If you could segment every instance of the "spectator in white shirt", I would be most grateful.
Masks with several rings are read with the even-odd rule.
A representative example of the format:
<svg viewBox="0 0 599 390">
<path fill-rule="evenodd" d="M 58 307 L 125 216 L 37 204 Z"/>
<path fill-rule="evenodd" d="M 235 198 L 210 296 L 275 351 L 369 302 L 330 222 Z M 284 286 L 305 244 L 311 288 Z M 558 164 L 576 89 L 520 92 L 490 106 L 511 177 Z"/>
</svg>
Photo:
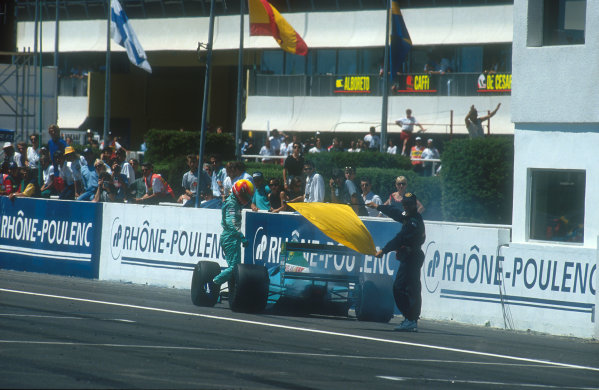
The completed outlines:
<svg viewBox="0 0 599 390">
<path fill-rule="evenodd" d="M 324 180 L 322 176 L 315 172 L 314 165 L 311 161 L 305 161 L 303 168 L 304 173 L 306 176 L 305 197 L 304 202 L 324 202 L 325 188 Z"/>
<path fill-rule="evenodd" d="M 381 205 L 382 201 L 380 197 L 372 192 L 371 187 L 371 180 L 367 177 L 361 178 L 361 185 L 362 197 L 366 205 L 370 204 Z M 376 217 L 381 216 L 381 213 L 375 208 L 368 207 L 367 209 L 369 217 Z"/>
</svg>

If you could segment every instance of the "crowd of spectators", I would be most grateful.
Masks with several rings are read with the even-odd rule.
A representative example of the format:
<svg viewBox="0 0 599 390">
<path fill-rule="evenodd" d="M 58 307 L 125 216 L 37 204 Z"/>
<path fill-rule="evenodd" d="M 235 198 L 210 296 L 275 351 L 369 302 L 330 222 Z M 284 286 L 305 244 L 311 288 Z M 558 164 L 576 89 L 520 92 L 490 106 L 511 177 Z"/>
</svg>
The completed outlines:
<svg viewBox="0 0 599 390">
<path fill-rule="evenodd" d="M 287 204 L 294 202 L 325 202 L 325 178 L 316 171 L 313 162 L 304 158 L 304 153 L 323 153 L 327 151 L 344 150 L 341 140 L 335 136 L 328 148 L 323 147 L 319 133 L 311 140 L 311 145 L 304 145 L 297 135 L 289 136 L 274 130 L 262 149 L 269 152 L 259 153 L 264 156 L 284 155 L 282 183 L 278 178 L 267 178 L 260 172 L 249 175 L 243 161 L 230 161 L 225 166 L 219 154 L 212 154 L 200 170 L 198 156 L 193 154 L 185 156 L 189 170 L 184 173 L 180 187 L 174 187 L 181 196 L 176 197 L 174 189 L 160 174 L 155 172 L 152 163 L 127 158 L 127 152 L 116 137 L 111 137 L 106 143 L 98 144 L 89 132 L 81 155 L 61 135 L 58 126 L 52 125 L 47 129 L 50 139 L 46 145 L 41 145 L 37 134 L 30 135 L 29 143 L 19 142 L 16 147 L 10 142 L 4 143 L 0 180 L 0 195 L 7 195 L 12 199 L 16 197 L 35 197 L 97 202 L 124 202 L 144 204 L 156 204 L 164 202 L 177 202 L 187 207 L 199 206 L 209 208 L 220 208 L 237 180 L 246 179 L 254 183 L 256 190 L 251 205 L 252 210 L 264 210 L 272 212 L 293 211 Z M 366 203 L 382 204 L 381 198 L 372 192 L 370 177 L 357 178 L 354 166 L 344 170 L 335 169 L 328 183 L 330 188 L 330 201 L 350 205 L 359 216 L 380 216 L 377 210 L 365 208 Z M 380 139 L 372 127 L 365 137 L 352 142 L 349 151 L 378 150 Z M 400 204 L 406 186 L 393 193 L 386 203 L 392 202 Z M 438 158 L 438 153 L 429 139 L 429 148 L 420 151 L 419 157 L 429 154 L 434 158 Z M 406 183 L 405 177 L 399 177 L 400 183 Z M 417 146 L 422 143 L 417 136 Z"/>
</svg>

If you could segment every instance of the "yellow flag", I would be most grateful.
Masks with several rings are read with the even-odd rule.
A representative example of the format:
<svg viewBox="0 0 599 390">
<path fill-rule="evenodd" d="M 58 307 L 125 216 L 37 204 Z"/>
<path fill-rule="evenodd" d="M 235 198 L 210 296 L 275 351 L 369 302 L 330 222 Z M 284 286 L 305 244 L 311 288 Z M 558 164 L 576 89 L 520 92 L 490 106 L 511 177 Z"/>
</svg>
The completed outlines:
<svg viewBox="0 0 599 390">
<path fill-rule="evenodd" d="M 301 203 L 287 203 L 312 223 L 330 238 L 360 253 L 368 255 L 375 255 L 376 249 L 372 237 L 370 233 L 351 207 L 343 204 L 325 203 Z"/>
</svg>

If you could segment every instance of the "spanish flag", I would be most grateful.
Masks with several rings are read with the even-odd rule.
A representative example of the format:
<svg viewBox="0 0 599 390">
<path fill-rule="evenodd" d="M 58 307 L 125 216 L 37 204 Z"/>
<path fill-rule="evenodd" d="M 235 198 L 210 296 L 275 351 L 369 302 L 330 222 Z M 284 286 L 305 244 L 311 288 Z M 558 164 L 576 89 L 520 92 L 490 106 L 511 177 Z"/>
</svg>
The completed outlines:
<svg viewBox="0 0 599 390">
<path fill-rule="evenodd" d="M 250 32 L 250 36 L 273 36 L 282 49 L 290 53 L 306 56 L 308 50 L 307 45 L 301 37 L 294 29 L 267 0 L 248 0 L 249 6 Z"/>
</svg>

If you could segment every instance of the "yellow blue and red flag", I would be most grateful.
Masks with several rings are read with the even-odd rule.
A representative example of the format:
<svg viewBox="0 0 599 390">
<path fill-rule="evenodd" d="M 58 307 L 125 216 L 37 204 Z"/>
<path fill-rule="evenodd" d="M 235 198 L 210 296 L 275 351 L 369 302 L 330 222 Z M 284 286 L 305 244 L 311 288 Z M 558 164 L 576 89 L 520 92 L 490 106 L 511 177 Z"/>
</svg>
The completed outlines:
<svg viewBox="0 0 599 390">
<path fill-rule="evenodd" d="M 399 7 L 399 0 L 392 0 L 391 7 L 390 56 L 390 71 L 391 79 L 393 79 L 397 73 L 401 71 L 401 67 L 412 46 L 412 42 Z"/>
<path fill-rule="evenodd" d="M 251 36 L 273 36 L 282 49 L 292 54 L 307 55 L 308 47 L 302 38 L 286 20 L 281 15 L 276 8 L 271 5 L 267 0 L 248 0 L 249 7 L 250 33 Z"/>
</svg>

